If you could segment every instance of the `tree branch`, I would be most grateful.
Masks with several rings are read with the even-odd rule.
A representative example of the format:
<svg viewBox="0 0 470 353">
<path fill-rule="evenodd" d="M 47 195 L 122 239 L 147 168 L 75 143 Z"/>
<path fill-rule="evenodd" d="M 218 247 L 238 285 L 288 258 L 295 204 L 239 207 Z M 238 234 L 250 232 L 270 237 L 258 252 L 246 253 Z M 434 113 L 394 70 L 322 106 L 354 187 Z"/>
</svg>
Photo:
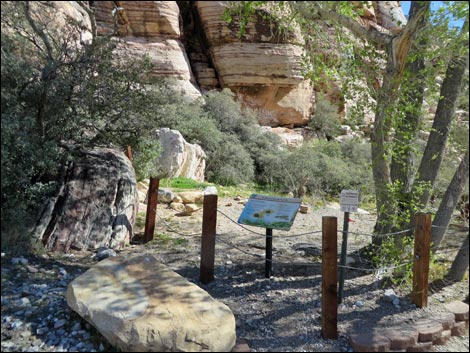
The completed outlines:
<svg viewBox="0 0 470 353">
<path fill-rule="evenodd" d="M 392 40 L 393 36 L 389 34 L 381 32 L 376 28 L 372 26 L 368 28 L 362 25 L 356 20 L 352 18 L 340 14 L 332 10 L 327 10 L 323 8 L 321 2 L 315 1 L 311 3 L 315 6 L 315 7 L 320 17 L 326 20 L 331 20 L 349 29 L 355 34 L 361 38 L 369 40 L 378 44 L 388 45 L 388 43 Z"/>
<path fill-rule="evenodd" d="M 34 31 L 42 40 L 46 48 L 49 60 L 53 61 L 53 49 L 50 43 L 48 38 L 42 29 L 38 28 L 34 20 L 31 16 L 30 10 L 30 6 L 29 1 L 25 1 L 24 6 L 26 18 L 29 24 Z"/>
</svg>

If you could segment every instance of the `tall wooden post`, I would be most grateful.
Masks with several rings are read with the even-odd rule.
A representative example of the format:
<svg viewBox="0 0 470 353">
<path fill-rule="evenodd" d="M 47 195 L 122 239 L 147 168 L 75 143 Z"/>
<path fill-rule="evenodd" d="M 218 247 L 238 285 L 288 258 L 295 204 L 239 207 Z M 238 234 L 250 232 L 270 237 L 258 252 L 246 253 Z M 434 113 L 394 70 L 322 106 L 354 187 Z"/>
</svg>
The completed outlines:
<svg viewBox="0 0 470 353">
<path fill-rule="evenodd" d="M 334 339 L 338 338 L 337 321 L 338 314 L 337 313 L 338 302 L 337 289 L 338 282 L 337 263 L 337 217 L 323 217 L 322 220 L 322 336 L 326 339 Z"/>
<path fill-rule="evenodd" d="M 207 194 L 204 196 L 203 211 L 202 236 L 201 243 L 200 279 L 202 283 L 206 284 L 214 280 L 214 269 L 215 247 L 215 242 L 217 218 L 217 204 L 218 198 L 217 194 Z"/>
<path fill-rule="evenodd" d="M 155 177 L 151 177 L 148 192 L 148 198 L 146 218 L 145 224 L 144 237 L 144 244 L 154 239 L 153 238 L 155 227 L 156 211 L 158 199 L 159 179 Z"/>
<path fill-rule="evenodd" d="M 429 274 L 430 252 L 431 226 L 431 215 L 429 214 L 420 213 L 415 215 L 415 228 L 414 233 L 415 237 L 414 246 L 414 258 L 415 260 L 413 268 L 413 285 L 412 298 L 415 305 L 420 308 L 427 306 L 428 298 L 428 286 Z"/>
</svg>

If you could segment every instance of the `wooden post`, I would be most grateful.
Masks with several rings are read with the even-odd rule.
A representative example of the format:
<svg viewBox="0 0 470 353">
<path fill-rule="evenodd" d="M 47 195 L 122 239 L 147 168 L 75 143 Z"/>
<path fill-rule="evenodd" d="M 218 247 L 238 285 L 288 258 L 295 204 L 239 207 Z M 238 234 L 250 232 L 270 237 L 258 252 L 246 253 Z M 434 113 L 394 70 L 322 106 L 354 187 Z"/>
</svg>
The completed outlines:
<svg viewBox="0 0 470 353">
<path fill-rule="evenodd" d="M 218 195 L 206 195 L 204 196 L 203 211 L 202 236 L 201 243 L 200 279 L 203 284 L 206 284 L 214 280 L 214 269 L 215 247 L 216 226 L 217 220 L 217 205 Z"/>
<path fill-rule="evenodd" d="M 129 145 L 127 145 L 126 150 L 126 155 L 131 162 L 133 162 L 132 151 L 131 146 Z"/>
<path fill-rule="evenodd" d="M 338 338 L 337 321 L 338 314 L 337 313 L 338 302 L 337 293 L 338 278 L 337 267 L 337 217 L 323 217 L 322 220 L 322 336 L 326 339 L 334 339 Z"/>
<path fill-rule="evenodd" d="M 156 211 L 158 199 L 159 179 L 157 178 L 150 178 L 150 183 L 148 191 L 148 198 L 146 218 L 145 224 L 144 237 L 144 244 L 152 240 L 153 240 L 154 231 L 155 227 Z"/>
<path fill-rule="evenodd" d="M 270 278 L 270 277 L 272 273 L 272 245 L 273 229 L 269 228 L 266 228 L 266 249 L 265 270 L 265 278 Z"/>
<path fill-rule="evenodd" d="M 413 268 L 413 289 L 412 296 L 413 302 L 417 307 L 422 308 L 427 306 L 428 297 L 428 284 L 429 274 L 430 252 L 431 226 L 431 214 L 418 213 L 415 218 L 415 225 L 414 258 L 415 260 Z"/>
</svg>

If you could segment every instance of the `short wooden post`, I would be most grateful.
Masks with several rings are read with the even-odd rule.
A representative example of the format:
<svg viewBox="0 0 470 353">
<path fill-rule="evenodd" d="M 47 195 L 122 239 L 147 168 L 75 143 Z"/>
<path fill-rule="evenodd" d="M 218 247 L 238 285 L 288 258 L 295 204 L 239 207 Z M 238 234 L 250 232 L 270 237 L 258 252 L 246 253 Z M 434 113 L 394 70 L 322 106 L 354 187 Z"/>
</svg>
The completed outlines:
<svg viewBox="0 0 470 353">
<path fill-rule="evenodd" d="M 338 282 L 337 263 L 337 217 L 323 217 L 322 220 L 322 336 L 326 339 L 334 339 L 338 338 L 337 321 L 338 314 L 337 313 L 338 300 L 337 291 Z"/>
<path fill-rule="evenodd" d="M 150 178 L 150 183 L 148 191 L 148 198 L 146 218 L 145 224 L 144 237 L 144 244 L 154 239 L 153 238 L 155 227 L 156 211 L 158 199 L 159 179 L 155 177 Z"/>
<path fill-rule="evenodd" d="M 429 274 L 430 252 L 431 226 L 431 215 L 429 214 L 420 213 L 415 215 L 415 226 L 414 233 L 415 237 L 414 246 L 414 260 L 415 260 L 413 268 L 413 289 L 412 296 L 413 302 L 417 307 L 422 308 L 427 306 L 428 296 L 428 284 Z"/>
<path fill-rule="evenodd" d="M 126 155 L 131 162 L 133 162 L 132 150 L 130 145 L 127 145 L 126 150 Z"/>
<path fill-rule="evenodd" d="M 207 194 L 204 196 L 203 211 L 201 249 L 200 274 L 200 279 L 203 284 L 206 284 L 214 280 L 214 269 L 215 247 L 216 226 L 217 220 L 217 206 L 218 196 L 213 194 Z"/>
</svg>

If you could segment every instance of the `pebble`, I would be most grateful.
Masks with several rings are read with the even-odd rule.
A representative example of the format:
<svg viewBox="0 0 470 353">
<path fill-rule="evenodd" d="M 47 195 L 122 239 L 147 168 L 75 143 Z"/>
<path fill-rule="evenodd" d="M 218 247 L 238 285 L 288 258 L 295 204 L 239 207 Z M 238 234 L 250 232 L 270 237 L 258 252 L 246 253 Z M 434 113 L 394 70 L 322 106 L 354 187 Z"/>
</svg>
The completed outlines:
<svg viewBox="0 0 470 353">
<path fill-rule="evenodd" d="M 12 258 L 6 262 L 2 259 L 1 301 L 2 305 L 1 328 L 1 352 L 103 352 L 110 348 L 109 344 L 85 321 L 79 317 L 72 319 L 72 313 L 66 302 L 65 296 L 68 283 L 81 273 L 77 270 L 72 272 L 61 266 L 44 267 L 22 256 Z M 68 255 L 65 259 L 76 261 L 74 256 Z M 41 256 L 42 261 L 49 260 L 49 256 Z"/>
</svg>

